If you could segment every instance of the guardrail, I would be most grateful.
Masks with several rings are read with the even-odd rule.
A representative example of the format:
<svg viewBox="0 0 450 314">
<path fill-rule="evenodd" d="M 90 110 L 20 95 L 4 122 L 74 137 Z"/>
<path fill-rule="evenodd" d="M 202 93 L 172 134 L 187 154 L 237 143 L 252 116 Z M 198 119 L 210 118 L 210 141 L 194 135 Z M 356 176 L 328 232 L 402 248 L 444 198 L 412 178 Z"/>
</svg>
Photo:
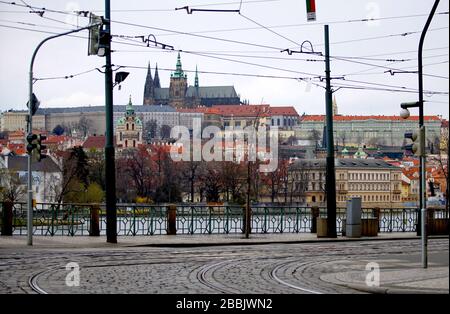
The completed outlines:
<svg viewBox="0 0 450 314">
<path fill-rule="evenodd" d="M 106 234 L 106 209 L 104 204 L 65 204 L 37 203 L 34 209 L 33 222 L 33 234 L 43 236 L 97 236 Z M 244 207 L 238 205 L 230 206 L 225 206 L 189 204 L 177 204 L 176 209 L 176 234 L 239 234 L 244 232 Z M 286 205 L 253 205 L 251 219 L 251 233 L 306 233 L 315 232 L 315 217 L 326 217 L 326 208 Z M 138 236 L 164 235 L 168 233 L 168 205 L 124 204 L 117 204 L 117 231 L 119 236 Z M 379 220 L 379 232 L 412 232 L 416 231 L 417 215 L 417 208 L 376 209 L 362 208 L 362 218 L 374 218 Z M 27 235 L 26 224 L 27 208 L 26 203 L 0 203 L 0 226 L 4 226 L 5 213 L 8 207 L 12 214 L 12 235 Z M 339 208 L 336 216 L 337 232 L 341 235 L 346 214 L 344 208 Z M 434 218 L 448 218 L 448 213 L 444 210 L 433 210 Z"/>
</svg>

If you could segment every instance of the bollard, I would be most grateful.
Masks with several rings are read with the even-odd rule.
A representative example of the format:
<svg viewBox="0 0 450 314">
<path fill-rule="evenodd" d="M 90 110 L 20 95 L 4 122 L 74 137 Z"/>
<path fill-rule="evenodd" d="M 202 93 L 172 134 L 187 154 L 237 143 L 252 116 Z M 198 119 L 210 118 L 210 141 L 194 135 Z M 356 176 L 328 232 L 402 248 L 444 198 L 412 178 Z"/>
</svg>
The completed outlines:
<svg viewBox="0 0 450 314">
<path fill-rule="evenodd" d="M 167 215 L 167 235 L 176 235 L 177 230 L 176 229 L 176 209 L 177 211 L 176 205 L 172 205 L 174 204 L 168 206 Z"/>
<path fill-rule="evenodd" d="M 312 214 L 311 223 L 311 233 L 317 233 L 317 218 L 319 218 L 320 214 L 320 209 L 317 207 L 312 207 L 311 210 L 311 216 Z"/>
<path fill-rule="evenodd" d="M 430 235 L 434 235 L 436 234 L 435 221 L 435 209 L 433 208 L 428 208 L 426 212 L 427 216 L 426 226 L 427 228 L 427 234 Z"/>
<path fill-rule="evenodd" d="M 13 203 L 11 202 L 4 202 L 3 205 L 3 209 L 1 235 L 6 236 L 12 236 L 13 234 Z"/>
<path fill-rule="evenodd" d="M 380 232 L 380 219 L 381 209 L 377 207 L 372 210 L 373 216 L 376 220 L 377 218 L 378 223 L 378 227 L 377 231 Z"/>
<path fill-rule="evenodd" d="M 90 211 L 91 220 L 90 225 L 89 235 L 95 237 L 101 236 L 100 235 L 99 216 L 100 209 L 98 204 L 93 206 L 91 206 Z"/>
<path fill-rule="evenodd" d="M 346 220 L 346 237 L 355 238 L 361 238 L 361 197 L 355 197 L 347 201 Z"/>
</svg>

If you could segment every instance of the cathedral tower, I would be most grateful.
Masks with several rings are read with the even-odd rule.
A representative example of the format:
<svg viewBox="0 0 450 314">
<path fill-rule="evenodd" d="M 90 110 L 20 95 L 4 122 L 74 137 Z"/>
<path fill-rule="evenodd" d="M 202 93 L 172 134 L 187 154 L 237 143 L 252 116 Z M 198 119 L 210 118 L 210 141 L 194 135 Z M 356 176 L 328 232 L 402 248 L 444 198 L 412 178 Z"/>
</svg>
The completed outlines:
<svg viewBox="0 0 450 314">
<path fill-rule="evenodd" d="M 184 73 L 182 66 L 180 54 L 179 52 L 178 55 L 176 67 L 176 71 L 171 75 L 169 93 L 169 104 L 173 107 L 177 108 L 181 108 L 185 106 L 186 93 L 188 88 L 187 77 Z"/>
<path fill-rule="evenodd" d="M 148 65 L 148 70 L 145 84 L 144 93 L 144 97 L 143 104 L 146 105 L 153 105 L 155 100 L 155 89 L 154 82 L 152 77 L 151 70 L 150 61 Z M 158 83 L 159 81 L 159 76 L 158 78 Z"/>
</svg>

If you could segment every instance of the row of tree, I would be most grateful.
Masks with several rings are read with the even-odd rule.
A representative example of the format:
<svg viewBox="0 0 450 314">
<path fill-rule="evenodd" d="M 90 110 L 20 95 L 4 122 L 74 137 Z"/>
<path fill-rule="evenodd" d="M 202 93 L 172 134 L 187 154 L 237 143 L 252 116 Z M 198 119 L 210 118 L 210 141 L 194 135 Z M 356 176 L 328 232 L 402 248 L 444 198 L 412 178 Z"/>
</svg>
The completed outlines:
<svg viewBox="0 0 450 314">
<path fill-rule="evenodd" d="M 288 171 L 288 161 L 281 160 L 277 171 L 269 174 L 263 174 L 259 172 L 259 164 L 245 161 L 240 163 L 228 162 L 175 162 L 171 159 L 166 146 L 144 146 L 137 149 L 125 150 L 116 157 L 116 187 L 117 201 L 123 203 L 145 202 L 156 203 L 185 201 L 190 202 L 227 202 L 239 204 L 244 204 L 249 194 L 251 201 L 260 201 L 263 195 L 274 201 L 280 200 L 280 195 L 286 202 L 293 192 L 291 180 Z M 77 147 L 69 151 L 64 155 L 61 169 L 63 183 L 55 187 L 55 202 L 71 202 L 78 203 L 103 201 L 105 185 L 104 178 L 105 169 L 102 153 L 92 151 L 87 153 L 82 149 Z"/>
</svg>

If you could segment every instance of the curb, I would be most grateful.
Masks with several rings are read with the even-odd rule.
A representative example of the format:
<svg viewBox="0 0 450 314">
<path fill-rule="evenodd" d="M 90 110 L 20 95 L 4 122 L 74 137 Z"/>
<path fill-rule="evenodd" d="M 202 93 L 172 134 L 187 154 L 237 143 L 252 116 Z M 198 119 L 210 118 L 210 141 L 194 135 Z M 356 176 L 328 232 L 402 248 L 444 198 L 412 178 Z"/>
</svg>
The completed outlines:
<svg viewBox="0 0 450 314">
<path fill-rule="evenodd" d="M 184 242 L 178 243 L 160 243 L 138 244 L 126 244 L 122 246 L 127 247 L 172 247 L 174 248 L 203 247 L 236 246 L 258 245 L 281 244 L 306 244 L 325 243 L 348 242 L 365 242 L 386 241 L 409 240 L 418 240 L 422 237 L 417 236 L 415 237 L 393 238 L 369 238 L 371 237 L 363 238 L 348 238 L 334 239 L 328 238 L 309 240 L 275 241 L 260 241 L 256 242 L 252 241 L 227 242 L 197 243 Z M 427 239 L 448 239 L 448 236 L 432 236 Z"/>
<path fill-rule="evenodd" d="M 449 294 L 448 290 L 445 291 L 436 289 L 424 289 L 404 288 L 385 287 L 387 288 L 379 287 L 370 287 L 362 285 L 352 284 L 340 284 L 342 286 L 359 291 L 368 293 L 373 294 L 440 294 L 444 295 L 445 294 Z"/>
</svg>

